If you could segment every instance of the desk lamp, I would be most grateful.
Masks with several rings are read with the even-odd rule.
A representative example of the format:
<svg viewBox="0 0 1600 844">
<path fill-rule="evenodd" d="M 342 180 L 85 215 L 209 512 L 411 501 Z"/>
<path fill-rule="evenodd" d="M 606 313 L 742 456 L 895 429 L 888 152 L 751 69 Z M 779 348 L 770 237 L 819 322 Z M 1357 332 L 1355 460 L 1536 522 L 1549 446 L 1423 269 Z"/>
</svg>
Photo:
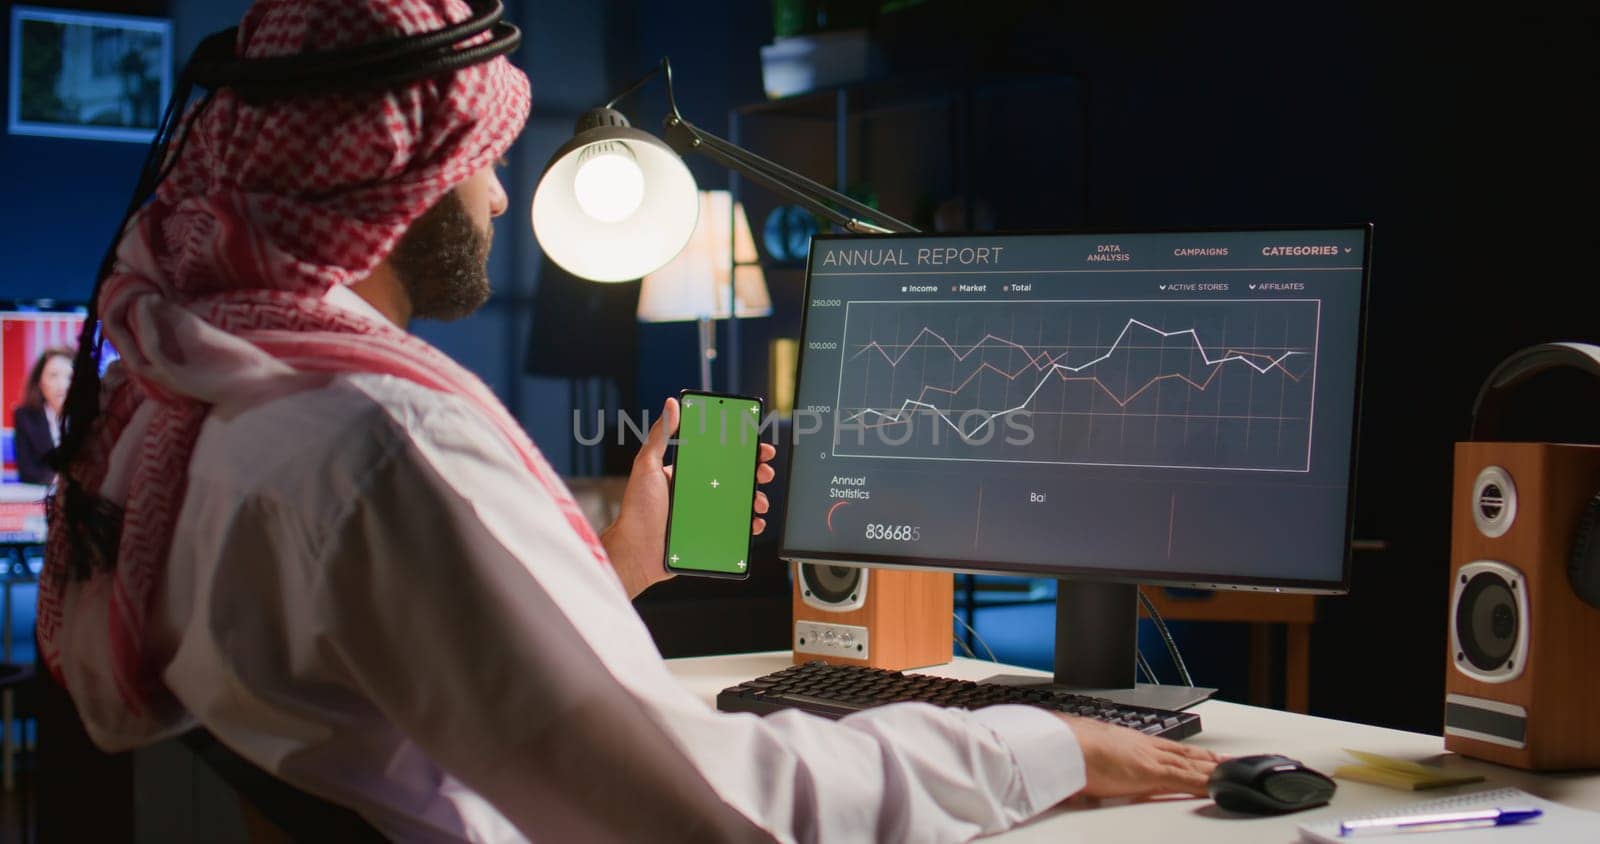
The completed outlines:
<svg viewBox="0 0 1600 844">
<path fill-rule="evenodd" d="M 532 201 L 532 228 L 545 254 L 569 273 L 601 283 L 639 279 L 667 264 L 688 244 L 695 231 L 699 205 L 695 181 L 680 156 L 694 152 L 746 176 L 796 202 L 846 230 L 861 233 L 916 232 L 915 228 L 697 127 L 682 116 L 675 101 L 670 63 L 667 58 L 602 107 L 589 110 L 578 120 L 573 137 L 556 151 L 546 166 Z M 669 110 L 664 120 L 664 140 L 634 127 L 613 106 L 659 74 L 665 79 Z"/>
</svg>

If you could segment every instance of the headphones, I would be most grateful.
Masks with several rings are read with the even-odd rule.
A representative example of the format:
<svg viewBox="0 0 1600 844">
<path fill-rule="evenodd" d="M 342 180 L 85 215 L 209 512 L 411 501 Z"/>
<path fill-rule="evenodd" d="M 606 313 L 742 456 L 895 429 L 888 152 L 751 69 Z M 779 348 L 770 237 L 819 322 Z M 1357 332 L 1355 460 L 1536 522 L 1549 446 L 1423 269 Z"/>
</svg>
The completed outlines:
<svg viewBox="0 0 1600 844">
<path fill-rule="evenodd" d="M 1535 376 L 1553 369 L 1574 368 L 1600 379 L 1600 346 L 1571 342 L 1559 342 L 1532 346 L 1516 352 L 1496 366 L 1480 389 L 1473 406 L 1469 440 L 1495 439 L 1503 423 L 1510 395 Z M 1578 522 L 1569 552 L 1567 570 L 1569 583 L 1578 597 L 1590 606 L 1600 609 L 1600 491 L 1585 504 Z"/>
</svg>

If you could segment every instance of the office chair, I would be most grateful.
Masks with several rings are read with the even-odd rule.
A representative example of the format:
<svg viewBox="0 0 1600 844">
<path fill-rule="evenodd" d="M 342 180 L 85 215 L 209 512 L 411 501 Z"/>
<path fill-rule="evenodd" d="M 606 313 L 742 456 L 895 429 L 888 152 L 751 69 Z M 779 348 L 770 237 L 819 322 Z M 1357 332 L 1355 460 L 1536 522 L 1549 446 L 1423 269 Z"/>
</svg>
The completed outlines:
<svg viewBox="0 0 1600 844">
<path fill-rule="evenodd" d="M 356 812 L 295 788 L 233 752 L 206 730 L 198 728 L 180 736 L 180 741 L 210 767 L 215 774 L 237 792 L 242 801 L 284 835 L 278 840 L 299 841 L 335 841 L 363 844 L 388 840 Z"/>
</svg>

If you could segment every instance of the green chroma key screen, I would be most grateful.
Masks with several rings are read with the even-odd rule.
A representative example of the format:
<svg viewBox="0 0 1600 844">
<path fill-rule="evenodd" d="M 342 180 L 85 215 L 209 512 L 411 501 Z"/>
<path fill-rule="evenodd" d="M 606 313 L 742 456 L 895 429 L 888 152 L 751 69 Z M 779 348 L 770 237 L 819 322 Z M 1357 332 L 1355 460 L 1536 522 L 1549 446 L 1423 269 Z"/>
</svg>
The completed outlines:
<svg viewBox="0 0 1600 844">
<path fill-rule="evenodd" d="M 744 578 L 747 574 L 762 404 L 755 398 L 686 392 L 680 398 L 680 418 L 667 543 L 666 567 L 674 570 Z"/>
</svg>

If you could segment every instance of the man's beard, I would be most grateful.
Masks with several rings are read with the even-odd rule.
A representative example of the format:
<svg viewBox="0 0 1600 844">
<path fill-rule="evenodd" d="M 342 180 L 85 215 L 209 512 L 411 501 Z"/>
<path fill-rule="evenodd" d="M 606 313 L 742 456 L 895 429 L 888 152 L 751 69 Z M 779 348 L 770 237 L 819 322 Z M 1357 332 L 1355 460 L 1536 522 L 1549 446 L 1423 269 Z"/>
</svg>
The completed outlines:
<svg viewBox="0 0 1600 844">
<path fill-rule="evenodd" d="M 410 297 L 413 317 L 449 321 L 469 315 L 489 299 L 490 289 L 486 268 L 492 230 L 478 230 L 458 196 L 453 191 L 446 194 L 415 221 L 398 242 L 390 259 L 399 279 Z"/>
</svg>

